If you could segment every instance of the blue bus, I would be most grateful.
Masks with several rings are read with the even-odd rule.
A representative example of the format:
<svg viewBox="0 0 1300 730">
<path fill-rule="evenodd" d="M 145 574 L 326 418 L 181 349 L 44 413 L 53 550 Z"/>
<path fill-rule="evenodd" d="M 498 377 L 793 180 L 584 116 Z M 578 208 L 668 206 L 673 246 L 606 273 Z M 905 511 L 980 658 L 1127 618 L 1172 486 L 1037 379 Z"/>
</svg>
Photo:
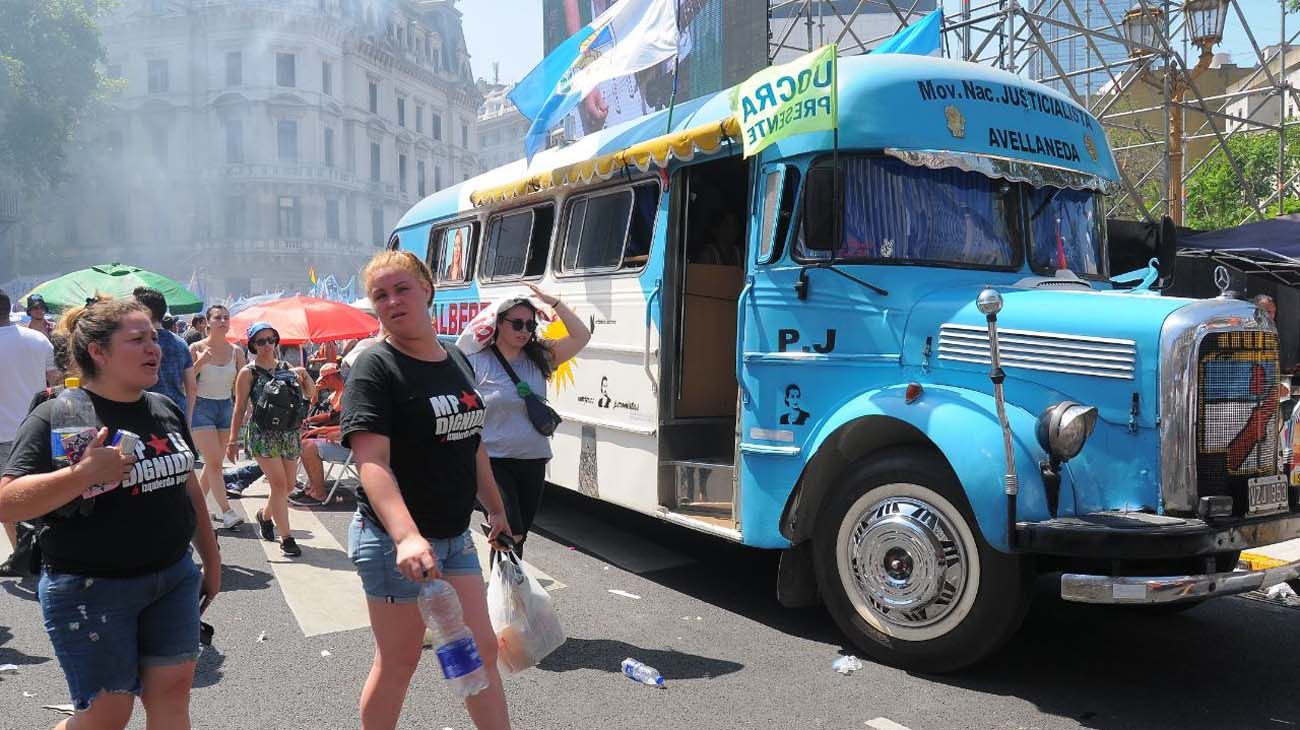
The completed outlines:
<svg viewBox="0 0 1300 730">
<path fill-rule="evenodd" d="M 485 305 L 535 283 L 563 297 L 593 328 L 592 344 L 554 376 L 546 396 L 565 420 L 554 437 L 551 483 L 744 545 L 782 551 L 776 591 L 784 605 L 823 603 L 851 641 L 876 660 L 925 671 L 951 671 L 978 661 L 1014 635 L 1040 573 L 1058 574 L 1065 600 L 1180 609 L 1212 597 L 1263 588 L 1297 577 L 1297 564 L 1260 572 L 1235 571 L 1241 549 L 1300 536 L 1297 496 L 1279 469 L 1279 372 L 1276 328 L 1251 305 L 1234 299 L 1192 300 L 1161 296 L 1144 282 L 1122 289 L 1108 272 L 1104 198 L 1120 179 L 1102 127 L 1088 112 L 1058 92 L 997 69 L 943 59 L 885 55 L 841 59 L 838 84 L 839 131 L 789 137 L 746 161 L 725 92 L 626 123 L 465 181 L 418 202 L 400 221 L 389 244 L 425 256 L 436 276 L 435 314 L 443 337 L 453 337 Z"/>
</svg>

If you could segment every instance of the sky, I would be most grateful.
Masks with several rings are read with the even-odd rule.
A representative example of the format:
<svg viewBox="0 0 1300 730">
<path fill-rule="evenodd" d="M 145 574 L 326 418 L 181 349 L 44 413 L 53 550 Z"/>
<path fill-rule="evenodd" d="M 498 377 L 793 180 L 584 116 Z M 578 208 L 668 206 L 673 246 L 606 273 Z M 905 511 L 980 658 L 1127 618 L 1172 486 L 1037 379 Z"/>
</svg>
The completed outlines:
<svg viewBox="0 0 1300 730">
<path fill-rule="evenodd" d="M 471 56 L 474 76 L 492 80 L 492 61 L 500 62 L 501 81 L 505 83 L 519 81 L 542 59 L 542 0 L 460 0 L 458 7 L 464 15 L 464 27 Z M 1278 0 L 1238 0 L 1260 47 L 1278 44 L 1280 24 Z M 1249 41 L 1235 12 L 1230 9 L 1225 26 L 1225 38 L 1215 51 L 1232 54 L 1234 62 L 1254 65 L 1254 55 Z M 1300 27 L 1300 13 L 1291 13 L 1287 19 L 1287 33 L 1291 41 Z M 945 7 L 951 12 L 956 12 L 961 0 L 944 0 Z M 1113 5 L 1125 10 L 1133 3 L 1128 0 L 1114 0 Z"/>
</svg>

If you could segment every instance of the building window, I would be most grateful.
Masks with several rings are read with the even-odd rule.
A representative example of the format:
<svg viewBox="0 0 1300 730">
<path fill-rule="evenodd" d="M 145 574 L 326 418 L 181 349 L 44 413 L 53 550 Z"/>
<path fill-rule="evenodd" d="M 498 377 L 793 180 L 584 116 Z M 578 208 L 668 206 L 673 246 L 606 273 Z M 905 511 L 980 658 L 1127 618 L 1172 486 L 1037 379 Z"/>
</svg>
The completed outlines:
<svg viewBox="0 0 1300 730">
<path fill-rule="evenodd" d="M 417 103 L 415 106 L 415 127 L 417 133 L 423 133 L 423 115 L 424 109 L 423 105 Z"/>
<path fill-rule="evenodd" d="M 373 114 L 378 114 L 378 86 L 377 82 L 371 81 L 369 84 L 369 112 Z"/>
<path fill-rule="evenodd" d="M 150 8 L 152 13 L 156 15 L 164 13 L 165 8 L 165 4 L 164 0 L 150 0 Z"/>
<path fill-rule="evenodd" d="M 225 82 L 227 87 L 233 87 L 242 85 L 242 52 L 236 51 L 225 53 Z"/>
<path fill-rule="evenodd" d="M 332 95 L 332 65 L 328 62 L 322 62 L 321 83 L 322 92 L 326 95 Z"/>
<path fill-rule="evenodd" d="M 398 96 L 396 103 L 397 117 L 398 127 L 405 127 L 405 98 Z"/>
<path fill-rule="evenodd" d="M 422 199 L 426 194 L 426 187 L 425 174 L 426 168 L 424 160 L 417 160 L 417 170 L 416 174 L 417 178 L 417 193 Z"/>
<path fill-rule="evenodd" d="M 380 181 L 381 168 L 380 157 L 380 144 L 376 142 L 372 142 L 370 146 L 370 159 L 371 181 L 376 183 Z"/>
<path fill-rule="evenodd" d="M 440 166 L 435 165 L 434 170 L 434 188 L 435 192 L 442 189 L 442 170 Z"/>
<path fill-rule="evenodd" d="M 231 119 L 226 121 L 225 127 L 226 137 L 226 163 L 244 163 L 243 146 L 242 121 L 238 119 Z"/>
<path fill-rule="evenodd" d="M 329 240 L 338 240 L 340 237 L 339 204 L 337 200 L 331 199 L 326 200 L 326 212 L 325 216 L 326 232 L 326 238 Z"/>
<path fill-rule="evenodd" d="M 156 128 L 151 135 L 154 160 L 160 165 L 166 165 L 169 155 L 167 133 L 165 128 Z"/>
<path fill-rule="evenodd" d="M 328 127 L 324 129 L 324 163 L 326 167 L 334 167 L 334 130 Z"/>
<path fill-rule="evenodd" d="M 436 112 L 431 112 L 430 119 L 430 130 L 432 138 L 439 141 L 442 139 L 441 116 Z"/>
<path fill-rule="evenodd" d="M 300 238 L 302 225 L 301 206 L 298 198 L 289 196 L 278 196 L 278 233 L 281 238 Z"/>
<path fill-rule="evenodd" d="M 294 54 L 290 53 L 276 53 L 276 82 L 278 86 L 287 87 L 296 87 L 296 58 Z"/>
<path fill-rule="evenodd" d="M 242 196 L 230 196 L 225 199 L 224 220 L 224 232 L 226 238 L 239 238 L 245 235 L 245 202 Z"/>
<path fill-rule="evenodd" d="M 148 89 L 149 93 L 164 93 L 168 91 L 168 62 L 165 60 L 150 60 L 148 63 Z"/>
<path fill-rule="evenodd" d="M 462 147 L 469 150 L 469 130 L 468 125 L 462 123 L 461 127 L 461 131 Z"/>
<path fill-rule="evenodd" d="M 282 161 L 293 162 L 298 160 L 297 138 L 298 126 L 296 120 L 279 120 L 277 124 L 277 141 L 278 159 Z"/>
<path fill-rule="evenodd" d="M 398 155 L 399 191 L 403 193 L 407 191 L 406 175 L 407 165 L 407 155 Z"/>
<path fill-rule="evenodd" d="M 377 247 L 382 247 L 385 241 L 385 232 L 383 211 L 383 207 L 372 207 L 371 215 L 372 221 L 372 244 Z"/>
</svg>

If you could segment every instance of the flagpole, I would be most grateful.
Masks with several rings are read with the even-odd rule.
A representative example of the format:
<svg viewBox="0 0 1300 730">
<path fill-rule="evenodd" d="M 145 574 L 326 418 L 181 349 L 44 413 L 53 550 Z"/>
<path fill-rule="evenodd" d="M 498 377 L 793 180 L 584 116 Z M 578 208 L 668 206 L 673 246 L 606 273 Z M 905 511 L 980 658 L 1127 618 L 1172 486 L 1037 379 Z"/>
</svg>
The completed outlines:
<svg viewBox="0 0 1300 730">
<path fill-rule="evenodd" d="M 678 33 L 677 46 L 674 58 L 673 86 L 670 98 L 670 102 L 668 110 L 666 133 L 672 133 L 672 124 L 675 101 L 678 90 L 678 85 L 680 58 L 681 29 L 680 14 L 680 8 L 681 0 L 675 0 L 674 5 L 675 21 Z"/>
</svg>

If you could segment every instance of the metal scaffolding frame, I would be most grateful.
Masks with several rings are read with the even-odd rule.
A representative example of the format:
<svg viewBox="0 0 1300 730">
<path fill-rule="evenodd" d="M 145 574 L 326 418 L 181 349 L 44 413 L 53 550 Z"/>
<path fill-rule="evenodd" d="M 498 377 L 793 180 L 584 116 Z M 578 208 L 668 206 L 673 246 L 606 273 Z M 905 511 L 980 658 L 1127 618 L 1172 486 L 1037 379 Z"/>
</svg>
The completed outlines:
<svg viewBox="0 0 1300 730">
<path fill-rule="evenodd" d="M 1299 32 L 1287 33 L 1286 0 L 1267 0 L 1281 18 L 1278 46 L 1260 46 L 1243 6 L 1249 4 L 1258 19 L 1262 0 L 1229 0 L 1226 24 L 1239 24 L 1251 46 L 1250 58 L 1235 58 L 1237 68 L 1254 68 L 1224 93 L 1203 92 L 1196 79 L 1213 67 L 1210 52 L 1193 44 L 1182 0 L 1111 0 L 1124 11 L 1112 10 L 1104 0 L 960 0 L 961 12 L 944 17 L 943 55 L 998 67 L 1053 86 L 1092 112 L 1105 128 L 1119 162 L 1122 191 L 1108 200 L 1108 216 L 1157 220 L 1168 213 L 1181 223 L 1187 181 L 1212 158 L 1225 158 L 1252 211 L 1239 224 L 1280 214 L 1288 202 L 1294 206 L 1300 198 L 1300 165 L 1287 165 L 1287 134 L 1300 120 L 1286 115 L 1297 107 L 1289 73 L 1300 75 Z M 841 56 L 864 54 L 887 37 L 922 17 L 934 3 L 914 0 L 769 0 L 769 61 L 802 53 L 836 42 Z M 1277 170 L 1249 169 L 1233 150 L 1234 138 L 1265 132 L 1278 134 Z M 1127 12 L 1139 10 L 1159 20 L 1150 45 L 1128 40 L 1122 23 Z M 1190 142 L 1206 150 L 1184 165 L 1182 157 Z M 1071 58 L 1063 63 L 1061 55 L 1068 46 Z M 1183 194 L 1171 205 L 1171 192 Z M 1257 197 L 1253 191 L 1266 189 L 1269 194 Z"/>
</svg>

